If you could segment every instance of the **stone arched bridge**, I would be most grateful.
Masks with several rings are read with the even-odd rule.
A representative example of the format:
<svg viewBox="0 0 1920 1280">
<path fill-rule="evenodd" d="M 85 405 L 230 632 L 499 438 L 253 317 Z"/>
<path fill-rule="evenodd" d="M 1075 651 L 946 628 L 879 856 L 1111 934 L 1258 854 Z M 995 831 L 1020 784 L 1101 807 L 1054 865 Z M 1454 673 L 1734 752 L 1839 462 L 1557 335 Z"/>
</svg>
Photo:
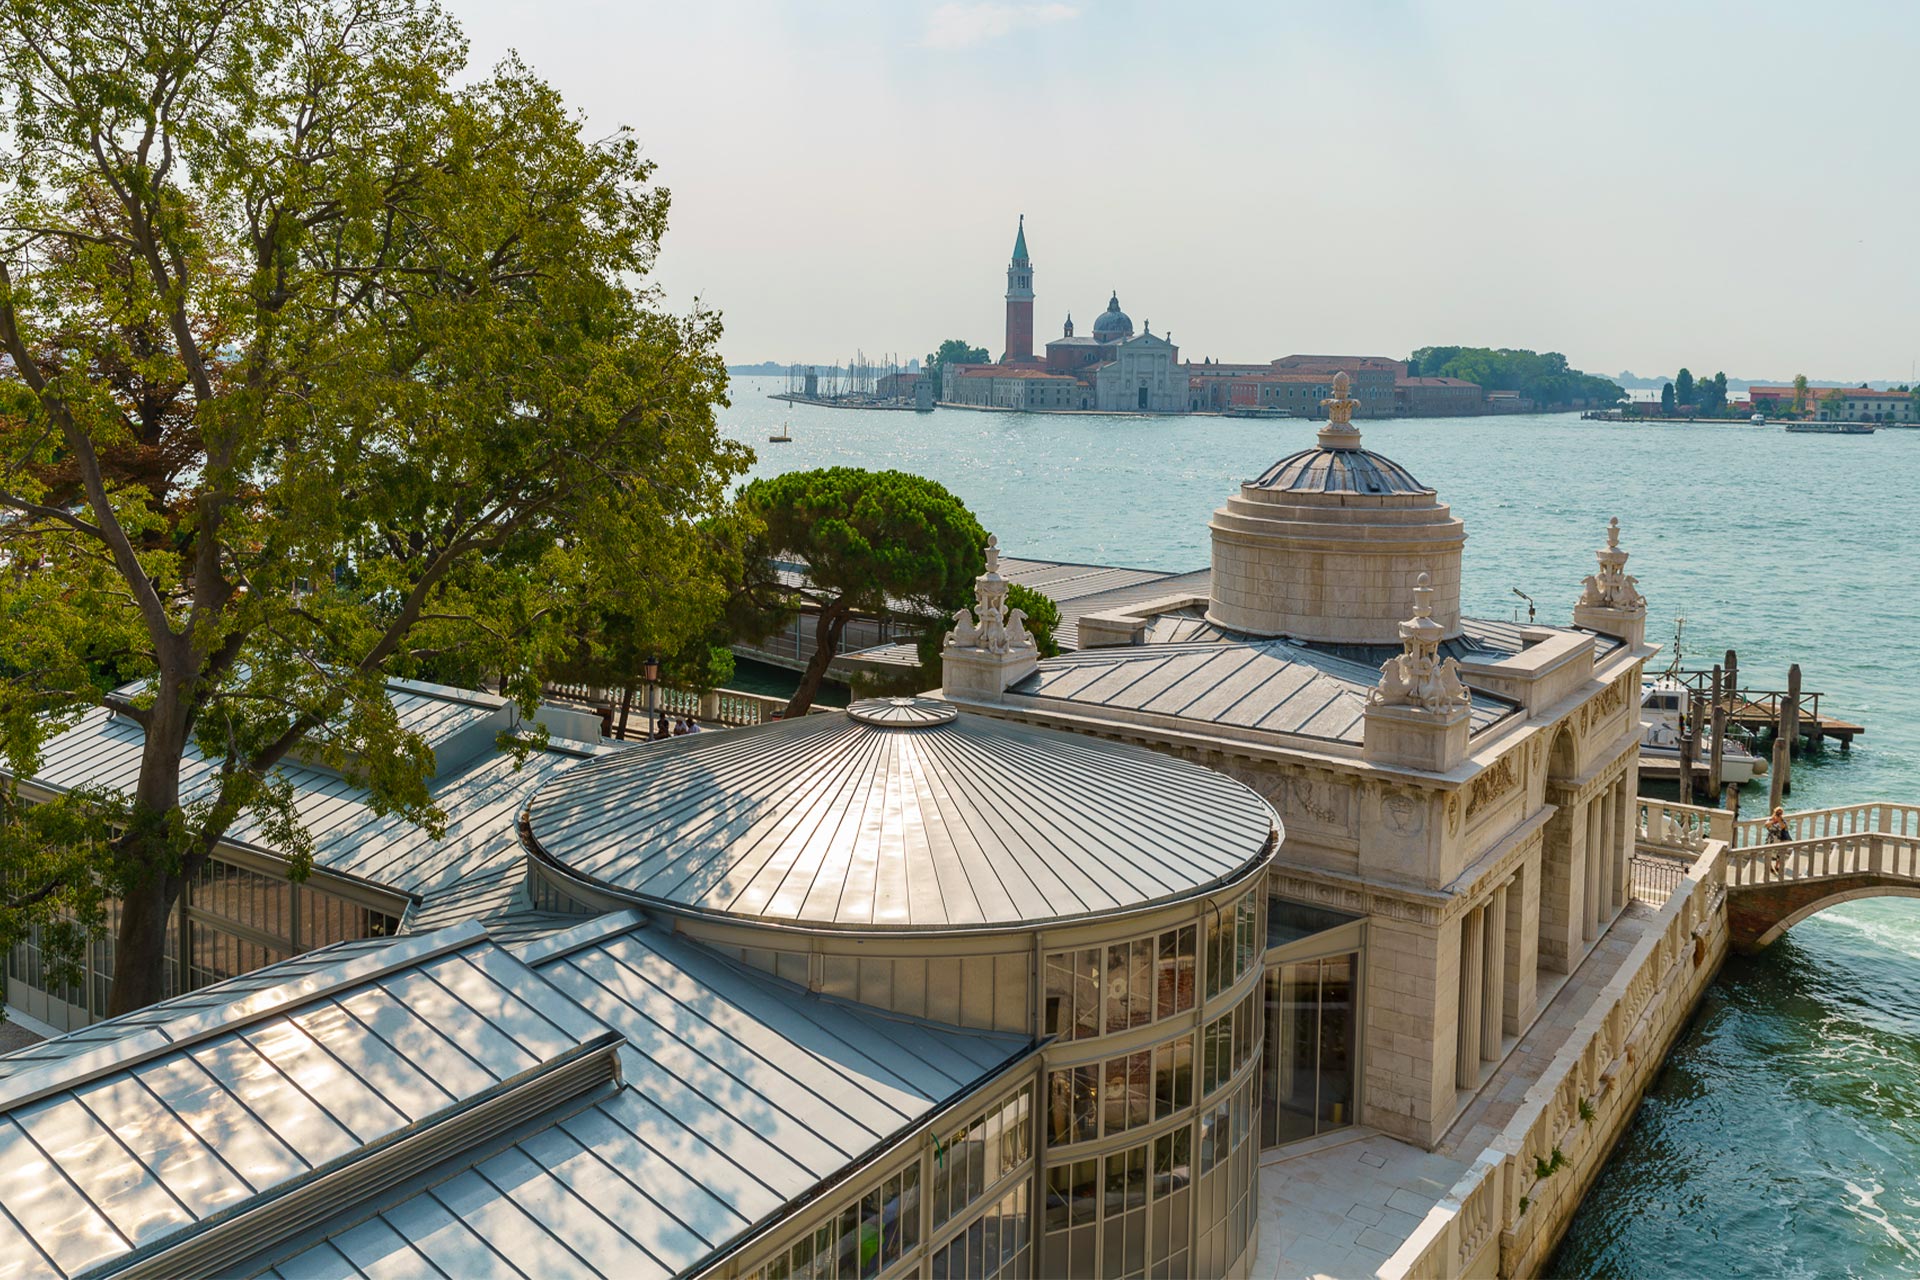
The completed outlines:
<svg viewBox="0 0 1920 1280">
<path fill-rule="evenodd" d="M 1734 823 L 1734 846 L 1727 854 L 1727 910 L 1731 945 L 1747 954 L 1763 949 L 1793 925 L 1828 906 L 1865 897 L 1886 896 L 1920 897 L 1920 806 L 1879 802 L 1789 814 L 1792 841 L 1765 844 L 1764 818 Z"/>
</svg>

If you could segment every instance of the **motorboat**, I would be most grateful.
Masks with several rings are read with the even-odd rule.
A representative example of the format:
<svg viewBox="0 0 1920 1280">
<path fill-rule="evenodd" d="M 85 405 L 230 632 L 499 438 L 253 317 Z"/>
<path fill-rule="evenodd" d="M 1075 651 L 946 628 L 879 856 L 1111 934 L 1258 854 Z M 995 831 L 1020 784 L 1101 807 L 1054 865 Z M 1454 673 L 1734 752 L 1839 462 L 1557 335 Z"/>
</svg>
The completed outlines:
<svg viewBox="0 0 1920 1280">
<path fill-rule="evenodd" d="M 1877 429 L 1876 424 L 1864 422 L 1791 422 L 1784 425 L 1785 432 L 1794 433 L 1853 435 L 1865 435 L 1874 433 Z"/>
<path fill-rule="evenodd" d="M 1642 732 L 1641 757 L 1643 762 L 1667 766 L 1677 771 L 1682 754 L 1682 745 L 1688 730 L 1687 719 L 1690 691 L 1676 680 L 1664 676 L 1643 684 L 1641 703 Z M 1740 785 L 1766 773 L 1768 763 L 1736 739 L 1722 737 L 1722 782 Z M 1709 748 L 1703 740 L 1695 767 L 1706 768 L 1709 762 Z"/>
</svg>

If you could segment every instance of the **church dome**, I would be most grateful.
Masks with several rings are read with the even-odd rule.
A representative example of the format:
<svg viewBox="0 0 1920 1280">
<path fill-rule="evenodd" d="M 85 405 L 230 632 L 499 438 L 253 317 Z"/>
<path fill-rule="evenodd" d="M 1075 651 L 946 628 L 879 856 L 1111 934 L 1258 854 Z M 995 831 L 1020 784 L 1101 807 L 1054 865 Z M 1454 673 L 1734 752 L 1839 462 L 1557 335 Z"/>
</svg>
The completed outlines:
<svg viewBox="0 0 1920 1280">
<path fill-rule="evenodd" d="M 1416 494 L 1433 492 L 1399 464 L 1383 455 L 1362 449 L 1314 447 L 1283 457 L 1249 485 L 1260 489 L 1298 493 L 1345 494 Z"/>
<path fill-rule="evenodd" d="M 1120 307 L 1116 292 L 1110 299 L 1108 306 L 1095 320 L 1092 333 L 1095 338 L 1102 341 L 1117 341 L 1133 336 L 1134 330 L 1132 321 Z"/>
</svg>

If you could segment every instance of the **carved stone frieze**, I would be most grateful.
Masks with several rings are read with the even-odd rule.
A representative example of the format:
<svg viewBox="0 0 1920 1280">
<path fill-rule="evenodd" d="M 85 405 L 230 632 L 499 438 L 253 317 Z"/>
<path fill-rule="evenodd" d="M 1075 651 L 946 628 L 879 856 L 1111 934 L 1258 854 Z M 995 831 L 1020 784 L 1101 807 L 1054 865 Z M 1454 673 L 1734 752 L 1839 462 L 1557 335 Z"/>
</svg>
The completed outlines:
<svg viewBox="0 0 1920 1280">
<path fill-rule="evenodd" d="M 1470 784 L 1467 814 L 1469 820 L 1488 805 L 1498 800 L 1516 787 L 1519 781 L 1512 754 L 1500 757 L 1490 766 L 1474 777 Z"/>
</svg>

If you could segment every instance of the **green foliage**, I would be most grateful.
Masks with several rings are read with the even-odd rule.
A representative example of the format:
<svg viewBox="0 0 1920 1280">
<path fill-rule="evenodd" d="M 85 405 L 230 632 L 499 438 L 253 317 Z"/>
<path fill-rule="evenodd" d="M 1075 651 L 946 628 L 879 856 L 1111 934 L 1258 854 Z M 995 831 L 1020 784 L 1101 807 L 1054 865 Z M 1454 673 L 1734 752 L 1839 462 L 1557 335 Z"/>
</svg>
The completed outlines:
<svg viewBox="0 0 1920 1280">
<path fill-rule="evenodd" d="M 1663 415 L 1671 416 L 1675 411 L 1677 403 L 1677 394 L 1673 382 L 1666 382 L 1662 388 L 1660 402 Z"/>
<path fill-rule="evenodd" d="M 1550 1160 L 1536 1156 L 1535 1167 L 1536 1180 L 1544 1180 L 1550 1177 L 1566 1165 L 1568 1161 L 1560 1147 L 1556 1146 L 1552 1149 Z"/>
<path fill-rule="evenodd" d="M 1809 382 L 1805 374 L 1796 374 L 1792 383 L 1794 394 L 1792 404 L 1793 412 L 1797 415 L 1803 414 L 1807 411 Z"/>
<path fill-rule="evenodd" d="M 1024 610 L 1026 628 L 1034 636 L 1040 657 L 1054 657 L 1061 651 L 1053 635 L 1060 622 L 1058 607 L 1050 598 L 1038 591 L 1022 584 L 1010 584 L 1008 591 L 1008 608 Z"/>
<path fill-rule="evenodd" d="M 1676 376 L 1674 381 L 1677 403 L 1683 406 L 1697 405 L 1697 400 L 1695 380 L 1689 369 L 1682 367 Z"/>
<path fill-rule="evenodd" d="M 802 714 L 811 704 L 851 616 L 896 614 L 931 623 L 949 616 L 967 601 L 973 580 L 984 570 L 985 532 L 968 509 L 939 483 L 906 472 L 835 468 L 791 473 L 753 482 L 742 490 L 738 501 L 750 529 L 741 564 L 748 584 L 733 618 L 741 638 L 758 638 L 782 626 L 802 605 L 816 609 L 816 651 L 786 714 Z M 806 583 L 798 589 L 781 585 L 773 562 L 784 559 L 805 562 Z"/>
<path fill-rule="evenodd" d="M 1697 404 L 1699 416 L 1720 416 L 1727 411 L 1727 378 L 1724 372 L 1718 372 L 1713 379 L 1703 379 L 1698 382 L 1696 389 L 1698 398 Z"/>
<path fill-rule="evenodd" d="M 942 342 L 937 350 L 927 356 L 924 362 L 924 373 L 931 378 L 936 400 L 944 394 L 942 366 L 948 363 L 961 364 L 987 364 L 991 358 L 987 349 L 968 345 L 963 339 L 949 339 Z"/>
<path fill-rule="evenodd" d="M 1596 1112 L 1590 1101 L 1583 1097 L 1578 1100 L 1577 1105 L 1579 1116 L 1583 1123 L 1589 1123 L 1594 1119 Z"/>
<path fill-rule="evenodd" d="M 1486 390 L 1515 391 L 1544 408 L 1567 405 L 1575 399 L 1609 405 L 1624 399 L 1626 394 L 1613 380 L 1569 369 L 1565 356 L 1557 352 L 1537 353 L 1528 350 L 1446 346 L 1430 346 L 1416 350 L 1409 359 L 1409 372 L 1424 376 L 1459 378 L 1476 383 Z"/>
<path fill-rule="evenodd" d="M 530 710 L 542 676 L 595 617 L 619 610 L 639 642 L 672 653 L 707 638 L 724 594 L 706 529 L 748 456 L 719 436 L 712 413 L 726 386 L 712 315 L 665 316 L 646 281 L 666 226 L 668 199 L 629 132 L 590 139 L 557 94 L 516 60 L 469 76 L 460 31 L 431 1 L 216 0 L 7 0 L 0 57 L 0 565 L 0 754 L 13 777 L 33 775 L 47 734 L 108 702 L 141 726 L 149 743 L 131 794 L 74 793 L 31 807 L 9 786 L 0 805 L 0 950 L 29 928 L 96 924 L 108 899 L 120 900 L 114 1005 L 124 1011 L 157 996 L 162 925 L 184 882 L 243 813 L 300 866 L 307 844 L 278 765 L 297 747 L 367 784 L 374 807 L 437 828 L 426 743 L 400 727 L 383 687 L 390 675 L 492 675 Z M 181 789 L 182 762 L 197 753 L 218 765 L 192 793 Z"/>
</svg>

